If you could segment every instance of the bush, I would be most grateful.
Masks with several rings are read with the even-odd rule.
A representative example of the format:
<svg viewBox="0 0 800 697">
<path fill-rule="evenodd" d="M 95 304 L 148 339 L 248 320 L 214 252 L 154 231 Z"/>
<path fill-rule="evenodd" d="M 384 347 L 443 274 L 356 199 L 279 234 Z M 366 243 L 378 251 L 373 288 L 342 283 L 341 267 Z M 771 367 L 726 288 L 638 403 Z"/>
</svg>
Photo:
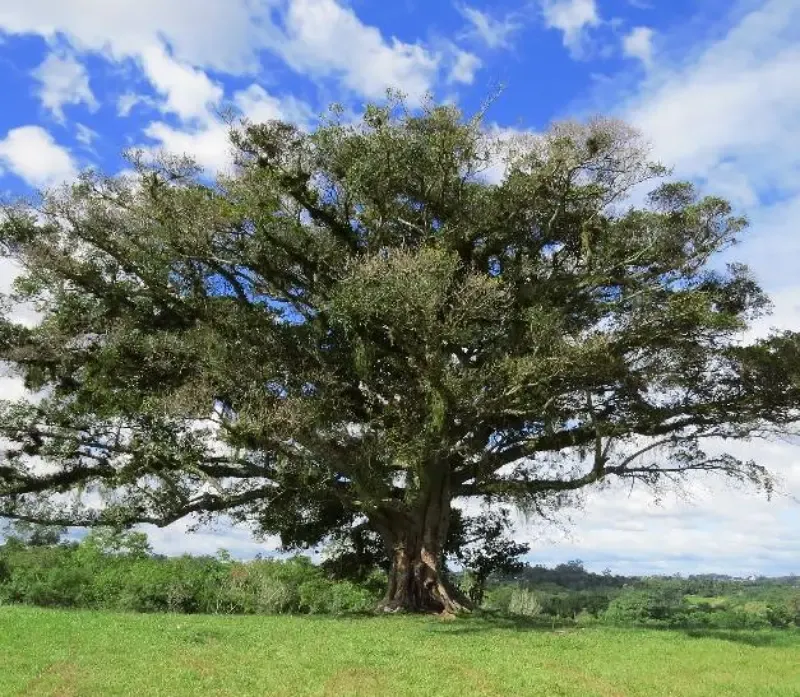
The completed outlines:
<svg viewBox="0 0 800 697">
<path fill-rule="evenodd" d="M 717 629 L 761 629 L 769 627 L 770 624 L 765 614 L 749 612 L 741 608 L 735 608 L 716 612 L 709 615 L 709 627 Z"/>
<path fill-rule="evenodd" d="M 331 583 L 329 591 L 328 612 L 334 615 L 364 613 L 369 612 L 375 607 L 376 597 L 370 589 L 359 586 L 352 582 L 344 581 L 343 582 Z"/>
<path fill-rule="evenodd" d="M 496 612 L 505 613 L 511 612 L 509 609 L 511 598 L 517 586 L 510 584 L 502 584 L 489 588 L 486 593 L 483 606 L 485 609 Z"/>
<path fill-rule="evenodd" d="M 531 618 L 541 616 L 543 607 L 536 594 L 532 591 L 525 588 L 518 587 L 514 589 L 509 599 L 508 610 L 510 614 Z"/>
<path fill-rule="evenodd" d="M 323 569 L 302 556 L 286 560 L 258 560 L 246 563 L 234 562 L 229 556 L 164 558 L 153 556 L 143 535 L 104 532 L 91 534 L 79 544 L 57 544 L 49 546 L 28 546 L 17 540 L 0 546 L 0 603 L 21 603 L 34 605 L 148 612 L 270 614 L 293 613 L 347 613 L 367 611 L 377 603 L 377 579 L 370 576 L 368 588 L 351 582 L 330 580 Z"/>
<path fill-rule="evenodd" d="M 608 606 L 602 616 L 604 621 L 616 625 L 633 625 L 674 624 L 682 609 L 682 596 L 678 593 L 658 589 L 626 590 L 609 602 Z"/>
</svg>

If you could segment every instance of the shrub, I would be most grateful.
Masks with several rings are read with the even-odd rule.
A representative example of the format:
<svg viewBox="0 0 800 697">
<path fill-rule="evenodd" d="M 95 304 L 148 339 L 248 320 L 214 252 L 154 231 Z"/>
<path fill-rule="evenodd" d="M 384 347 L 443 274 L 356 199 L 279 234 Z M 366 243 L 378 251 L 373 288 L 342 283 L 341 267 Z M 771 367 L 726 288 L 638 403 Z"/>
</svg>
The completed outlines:
<svg viewBox="0 0 800 697">
<path fill-rule="evenodd" d="M 365 612 L 374 607 L 377 598 L 367 590 L 347 581 L 336 582 L 326 579 L 315 579 L 304 583 L 300 587 L 300 594 L 301 610 L 313 614 L 325 613 L 338 615 Z"/>
<path fill-rule="evenodd" d="M 0 602 L 141 612 L 280 614 L 285 613 L 334 613 L 363 612 L 377 602 L 378 579 L 370 576 L 369 587 L 328 579 L 324 570 L 302 556 L 284 560 L 258 560 L 246 563 L 234 562 L 229 556 L 164 558 L 152 556 L 145 538 L 139 534 L 106 532 L 91 533 L 79 544 L 56 544 L 48 546 L 32 546 L 16 539 L 0 546 Z"/>
<path fill-rule="evenodd" d="M 511 598 L 517 586 L 510 584 L 502 584 L 490 588 L 487 592 L 484 599 L 484 608 L 495 612 L 506 613 L 511 612 L 509 610 Z"/>
<path fill-rule="evenodd" d="M 766 618 L 770 625 L 774 627 L 783 628 L 789 627 L 793 623 L 795 618 L 789 607 L 782 605 L 775 605 L 771 604 L 767 606 Z"/>
<path fill-rule="evenodd" d="M 531 618 L 541 616 L 543 608 L 536 594 L 532 591 L 525 588 L 518 587 L 514 589 L 509 599 L 508 612 L 515 615 Z"/>
<path fill-rule="evenodd" d="M 668 624 L 673 623 L 675 617 L 681 610 L 682 596 L 658 589 L 626 590 L 612 600 L 603 614 L 604 621 L 614 625 Z"/>
</svg>

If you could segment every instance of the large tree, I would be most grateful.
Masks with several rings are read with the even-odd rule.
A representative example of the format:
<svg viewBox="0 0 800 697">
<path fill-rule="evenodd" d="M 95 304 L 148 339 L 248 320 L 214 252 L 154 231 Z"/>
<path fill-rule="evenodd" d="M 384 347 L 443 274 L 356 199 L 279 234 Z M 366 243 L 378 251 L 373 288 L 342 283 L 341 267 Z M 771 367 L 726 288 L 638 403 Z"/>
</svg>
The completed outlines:
<svg viewBox="0 0 800 697">
<path fill-rule="evenodd" d="M 716 263 L 746 226 L 723 199 L 697 196 L 690 184 L 666 181 L 633 131 L 616 121 L 559 124 L 544 134 L 497 142 L 477 118 L 466 120 L 453 108 L 432 105 L 412 114 L 398 100 L 370 107 L 356 124 L 334 111 L 311 133 L 284 123 L 244 124 L 231 132 L 235 166 L 212 182 L 184 159 L 135 160 L 135 174 L 112 177 L 87 172 L 76 185 L 6 208 L 0 242 L 21 271 L 0 328 L 0 358 L 22 377 L 37 398 L 2 406 L 3 458 L 0 462 L 0 516 L 63 525 L 170 523 L 186 516 L 224 514 L 298 547 L 356 531 L 379 536 L 391 563 L 385 608 L 454 610 L 460 607 L 441 570 L 453 500 L 462 496 L 512 502 L 532 511 L 560 505 L 574 491 L 615 478 L 655 485 L 693 473 L 711 471 L 770 487 L 769 475 L 760 464 L 700 448 L 705 438 L 740 439 L 782 430 L 796 419 L 800 400 L 798 336 L 790 333 L 744 344 L 740 333 L 768 302 L 744 266 Z M 25 301 L 37 308 L 42 322 L 32 327 L 13 322 L 12 304 Z"/>
</svg>

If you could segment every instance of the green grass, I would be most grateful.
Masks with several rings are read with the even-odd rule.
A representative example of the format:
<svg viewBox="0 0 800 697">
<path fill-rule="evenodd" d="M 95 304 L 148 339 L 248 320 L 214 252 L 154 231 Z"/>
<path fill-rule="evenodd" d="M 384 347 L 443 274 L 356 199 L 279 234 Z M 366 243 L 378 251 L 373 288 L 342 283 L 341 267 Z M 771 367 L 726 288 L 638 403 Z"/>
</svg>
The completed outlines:
<svg viewBox="0 0 800 697">
<path fill-rule="evenodd" d="M 0 696 L 107 697 L 130 695 L 137 697 L 228 696 L 413 696 L 450 697 L 525 695 L 557 696 L 788 696 L 800 696 L 800 631 L 689 633 L 670 631 L 594 628 L 553 632 L 489 620 L 469 619 L 446 622 L 435 618 L 387 617 L 343 619 L 308 617 L 239 617 L 121 614 L 0 607 Z"/>
</svg>

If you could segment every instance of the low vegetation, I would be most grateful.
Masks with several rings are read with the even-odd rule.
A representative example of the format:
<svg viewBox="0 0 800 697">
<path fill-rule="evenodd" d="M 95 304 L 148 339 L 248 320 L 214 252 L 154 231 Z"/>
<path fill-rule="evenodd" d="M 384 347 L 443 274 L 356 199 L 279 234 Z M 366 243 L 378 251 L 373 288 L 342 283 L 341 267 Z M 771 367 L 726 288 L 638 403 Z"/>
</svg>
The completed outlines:
<svg viewBox="0 0 800 697">
<path fill-rule="evenodd" d="M 12 535 L 0 549 L 0 603 L 113 611 L 200 614 L 321 614 L 340 615 L 368 614 L 375 608 L 385 582 L 385 572 L 378 568 L 354 570 L 327 564 L 315 565 L 306 557 L 236 561 L 223 551 L 212 557 L 163 557 L 152 554 L 144 534 L 96 529 L 80 542 L 61 541 L 58 535 L 47 536 L 38 530 L 28 536 Z M 487 585 L 479 614 L 550 627 L 605 625 L 611 626 L 710 629 L 800 628 L 800 578 L 744 580 L 710 576 L 641 578 L 589 573 L 576 561 L 551 569 L 511 564 L 504 558 L 506 574 L 479 580 Z M 474 587 L 474 572 L 453 573 L 453 582 L 469 595 Z"/>
<path fill-rule="evenodd" d="M 13 538 L 0 549 L 0 602 L 52 607 L 141 612 L 164 612 L 216 614 L 335 614 L 365 612 L 376 605 L 382 577 L 358 585 L 346 580 L 333 581 L 321 567 L 313 565 L 308 558 L 299 556 L 285 561 L 260 559 L 246 563 L 236 562 L 223 552 L 214 557 L 185 556 L 169 558 L 152 555 L 144 534 L 94 531 L 80 543 L 32 544 Z"/>
<path fill-rule="evenodd" d="M 579 562 L 571 562 L 550 570 L 539 567 L 528 567 L 514 579 L 497 580 L 487 596 L 485 607 L 501 614 L 526 617 L 535 620 L 584 626 L 595 624 L 617 626 L 691 628 L 744 629 L 800 627 L 800 577 L 741 579 L 709 575 L 687 577 L 652 577 L 642 578 L 592 574 L 585 571 Z"/>
</svg>

